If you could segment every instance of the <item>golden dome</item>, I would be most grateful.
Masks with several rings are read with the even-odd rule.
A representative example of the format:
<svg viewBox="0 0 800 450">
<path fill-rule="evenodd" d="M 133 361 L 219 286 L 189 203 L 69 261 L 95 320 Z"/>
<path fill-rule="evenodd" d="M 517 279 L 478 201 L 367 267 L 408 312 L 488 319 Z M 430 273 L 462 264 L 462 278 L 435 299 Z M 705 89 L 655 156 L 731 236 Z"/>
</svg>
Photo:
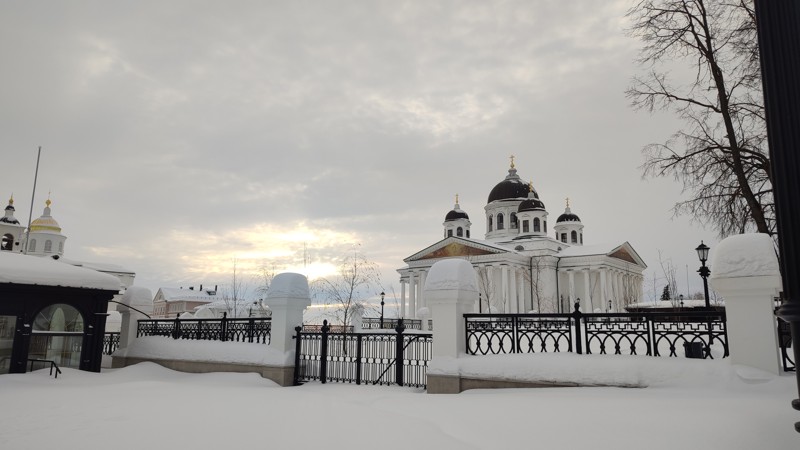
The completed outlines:
<svg viewBox="0 0 800 450">
<path fill-rule="evenodd" d="M 42 216 L 31 222 L 30 228 L 30 232 L 35 232 L 39 231 L 61 233 L 61 228 L 57 221 L 52 217 L 50 207 L 51 203 L 50 199 L 48 199 Z"/>
</svg>

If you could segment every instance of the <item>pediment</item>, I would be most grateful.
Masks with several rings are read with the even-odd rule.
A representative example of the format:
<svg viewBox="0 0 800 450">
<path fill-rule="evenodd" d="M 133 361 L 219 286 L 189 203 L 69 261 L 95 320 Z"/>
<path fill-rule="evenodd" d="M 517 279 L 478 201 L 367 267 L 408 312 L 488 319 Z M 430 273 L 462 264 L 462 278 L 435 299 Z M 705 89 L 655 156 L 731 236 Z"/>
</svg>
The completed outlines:
<svg viewBox="0 0 800 450">
<path fill-rule="evenodd" d="M 460 257 L 469 257 L 507 253 L 501 249 L 484 245 L 461 238 L 449 237 L 405 259 L 406 262 L 410 261 L 445 258 Z"/>
<path fill-rule="evenodd" d="M 640 264 L 631 254 L 626 248 L 620 247 L 607 256 L 615 258 L 634 264 Z"/>
</svg>

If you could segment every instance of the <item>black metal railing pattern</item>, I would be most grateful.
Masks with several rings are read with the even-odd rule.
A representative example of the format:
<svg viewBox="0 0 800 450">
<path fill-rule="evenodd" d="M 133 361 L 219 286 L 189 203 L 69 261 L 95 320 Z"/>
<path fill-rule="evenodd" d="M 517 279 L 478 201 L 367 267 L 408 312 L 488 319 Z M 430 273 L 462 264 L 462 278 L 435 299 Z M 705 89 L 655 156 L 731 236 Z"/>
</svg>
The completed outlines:
<svg viewBox="0 0 800 450">
<path fill-rule="evenodd" d="M 793 359 L 792 344 L 792 337 L 789 323 L 780 318 L 777 319 L 779 345 L 784 371 L 796 371 L 796 363 Z"/>
<path fill-rule="evenodd" d="M 704 358 L 727 357 L 729 353 L 725 312 L 715 311 L 689 312 L 602 313 L 583 314 L 577 306 L 572 314 L 465 314 L 467 353 L 474 355 L 522 353 L 573 352 L 581 354 L 613 354 L 676 357 L 682 355 L 692 358 Z"/>
<path fill-rule="evenodd" d="M 176 339 L 230 341 L 269 344 L 271 334 L 271 318 L 228 318 L 224 316 L 220 319 L 158 319 L 138 320 L 137 337 L 148 336 L 164 336 Z"/>
<path fill-rule="evenodd" d="M 103 345 L 103 354 L 110 355 L 119 348 L 120 340 L 120 332 L 107 332 L 104 334 Z"/>
<path fill-rule="evenodd" d="M 401 319 L 395 318 L 384 318 L 364 317 L 362 320 L 362 329 L 368 330 L 377 329 L 394 330 Z M 410 330 L 433 331 L 432 319 L 428 319 L 427 325 L 423 328 L 423 319 L 404 319 L 402 320 L 406 330 Z"/>
<path fill-rule="evenodd" d="M 337 382 L 361 384 L 376 384 L 385 385 L 396 384 L 402 386 L 427 387 L 427 367 L 431 357 L 432 339 L 431 334 L 413 333 L 405 333 L 404 321 L 399 319 L 394 333 L 357 333 L 333 332 L 331 326 L 325 320 L 319 331 L 310 332 L 300 327 L 295 328 L 296 336 L 295 384 L 300 384 L 304 381 Z"/>
</svg>

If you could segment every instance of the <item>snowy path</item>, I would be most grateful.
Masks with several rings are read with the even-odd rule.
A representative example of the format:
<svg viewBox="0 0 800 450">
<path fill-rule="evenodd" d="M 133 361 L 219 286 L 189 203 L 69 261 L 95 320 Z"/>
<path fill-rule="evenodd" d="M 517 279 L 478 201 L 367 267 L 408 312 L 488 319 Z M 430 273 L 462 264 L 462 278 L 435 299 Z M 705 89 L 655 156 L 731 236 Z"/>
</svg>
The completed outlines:
<svg viewBox="0 0 800 450">
<path fill-rule="evenodd" d="M 0 441 L 2 449 L 106 449 L 131 450 L 173 448 L 210 449 L 259 448 L 314 449 L 502 449 L 506 448 L 619 449 L 800 449 L 800 438 L 791 425 L 800 418 L 788 404 L 795 394 L 792 376 L 775 377 L 739 370 L 749 378 L 743 380 L 727 362 L 719 362 L 713 371 L 716 383 L 699 375 L 642 389 L 606 388 L 567 388 L 469 391 L 458 395 L 428 395 L 419 390 L 395 387 L 308 384 L 297 388 L 282 388 L 253 374 L 180 374 L 149 363 L 97 374 L 66 369 L 57 381 L 41 371 L 32 374 L 0 376 Z"/>
</svg>

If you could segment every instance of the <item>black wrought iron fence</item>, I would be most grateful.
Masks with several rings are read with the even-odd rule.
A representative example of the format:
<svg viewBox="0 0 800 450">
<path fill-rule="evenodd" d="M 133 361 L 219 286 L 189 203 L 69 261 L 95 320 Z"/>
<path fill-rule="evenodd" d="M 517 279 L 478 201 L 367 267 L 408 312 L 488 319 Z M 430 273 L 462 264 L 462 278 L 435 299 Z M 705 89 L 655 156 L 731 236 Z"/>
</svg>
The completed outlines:
<svg viewBox="0 0 800 450">
<path fill-rule="evenodd" d="M 176 339 L 230 341 L 269 344 L 271 335 L 271 318 L 228 318 L 224 316 L 220 319 L 158 319 L 138 320 L 137 337 L 146 336 L 167 336 Z"/>
<path fill-rule="evenodd" d="M 103 354 L 110 355 L 118 349 L 120 341 L 120 332 L 107 332 L 104 334 L 103 345 Z"/>
<path fill-rule="evenodd" d="M 379 384 L 383 385 L 396 384 L 402 386 L 427 387 L 427 366 L 431 356 L 432 338 L 430 334 L 414 333 L 406 333 L 402 318 L 395 327 L 395 333 L 354 333 L 332 332 L 326 320 L 317 332 L 310 332 L 300 327 L 295 328 L 296 337 L 295 385 L 304 381 L 339 382 L 361 384 Z"/>
<path fill-rule="evenodd" d="M 617 354 L 701 358 L 725 357 L 729 355 L 725 312 L 714 311 L 687 312 L 600 313 L 584 314 L 577 308 L 572 314 L 465 314 L 467 353 L 474 355 L 483 354 L 569 352 L 584 354 Z"/>
<path fill-rule="evenodd" d="M 796 371 L 796 363 L 793 359 L 792 344 L 792 337 L 789 323 L 780 318 L 777 319 L 779 344 L 782 360 L 784 371 Z"/>
</svg>

